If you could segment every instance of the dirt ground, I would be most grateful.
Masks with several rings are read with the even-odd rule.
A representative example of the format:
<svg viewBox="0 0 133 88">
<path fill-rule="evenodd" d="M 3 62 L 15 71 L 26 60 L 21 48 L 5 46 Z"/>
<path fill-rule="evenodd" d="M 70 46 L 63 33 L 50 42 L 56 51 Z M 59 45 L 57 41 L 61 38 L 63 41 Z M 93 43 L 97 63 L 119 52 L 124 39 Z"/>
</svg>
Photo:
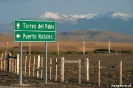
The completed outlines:
<svg viewBox="0 0 133 88">
<path fill-rule="evenodd" d="M 26 76 L 24 76 L 25 54 L 23 56 L 23 84 L 27 84 L 27 86 L 38 87 L 42 88 L 111 88 L 112 83 L 113 84 L 119 84 L 120 78 L 120 62 L 122 59 L 122 80 L 123 78 L 122 83 L 127 85 L 131 84 L 133 87 L 133 54 L 131 53 L 113 53 L 109 54 L 101 53 L 90 53 L 85 55 L 81 54 L 70 54 L 64 55 L 66 54 L 58 55 L 51 55 L 53 54 L 48 55 L 48 82 L 46 85 L 44 82 L 44 76 L 43 74 L 43 79 L 35 77 L 33 77 L 32 73 L 33 73 L 32 69 L 33 65 L 33 57 L 34 55 L 31 56 L 31 75 L 29 78 L 28 73 L 28 69 L 29 67 L 27 66 L 27 72 Z M 52 51 L 57 52 L 57 43 L 59 41 L 60 51 L 75 51 L 82 52 L 83 50 L 83 41 L 78 41 L 62 40 L 58 40 L 54 43 L 48 43 L 48 52 Z M 9 53 L 11 51 L 14 52 L 19 52 L 19 43 L 15 43 L 13 40 L 13 37 L 9 36 L 0 36 L 0 54 L 1 56 L 1 52 L 5 52 L 7 48 Z M 61 57 L 63 57 L 67 60 L 76 60 L 81 59 L 82 63 L 81 72 L 81 84 L 78 84 L 78 64 L 65 64 L 65 80 L 62 84 L 60 81 L 60 65 Z M 6 71 L 0 70 L 0 86 L 17 86 L 14 84 L 19 84 L 19 75 L 13 74 L 15 73 L 10 73 Z M 100 49 L 108 49 L 108 41 L 104 42 L 96 41 L 85 41 L 85 51 L 92 51 Z M 111 50 L 116 51 L 114 52 L 121 51 L 133 51 L 133 44 L 131 43 L 130 43 L 111 42 Z M 31 51 L 40 52 L 44 52 L 44 43 L 31 43 Z M 89 72 L 90 76 L 90 79 L 87 83 L 86 78 L 86 70 L 85 65 L 86 59 L 84 58 L 89 58 L 90 64 L 90 68 Z M 100 87 L 98 85 L 98 60 L 100 60 L 101 64 L 101 83 Z M 50 67 L 49 62 L 49 58 L 53 58 L 52 71 L 52 80 L 50 80 L 49 76 L 49 69 Z M 55 58 L 59 59 L 58 60 L 58 78 L 56 82 L 55 80 Z M 29 52 L 29 43 L 23 43 L 23 52 Z M 6 46 L 6 42 L 8 42 L 8 49 Z M 37 63 L 37 54 L 35 54 L 36 60 Z M 40 57 L 44 57 L 43 53 Z M 27 62 L 29 60 L 29 56 L 28 55 L 28 59 Z M 15 53 L 11 55 L 16 55 Z M 36 64 L 35 68 L 38 65 Z M 26 64 L 28 65 L 29 63 Z M 36 71 L 35 74 L 36 76 Z"/>
<path fill-rule="evenodd" d="M 44 77 L 43 75 L 43 79 L 35 77 L 32 76 L 32 72 L 30 77 L 28 77 L 28 71 L 27 72 L 27 76 L 23 76 L 23 84 L 31 84 L 28 86 L 36 87 L 45 88 L 111 88 L 111 85 L 114 84 L 119 84 L 120 78 L 120 62 L 122 59 L 122 84 L 127 84 L 127 85 L 131 84 L 133 87 L 133 54 L 88 54 L 84 55 L 80 54 L 76 54 L 74 55 L 49 55 L 48 58 L 48 82 L 46 85 L 44 82 Z M 60 81 L 60 58 L 64 56 L 65 60 L 76 60 L 81 59 L 82 63 L 81 72 L 81 84 L 78 84 L 78 64 L 65 64 L 65 80 L 62 84 Z M 11 73 L 4 71 L 0 71 L 0 86 L 14 86 L 14 84 L 19 84 L 19 75 L 13 74 L 15 73 Z M 90 68 L 89 73 L 90 75 L 90 79 L 87 83 L 86 78 L 86 74 L 85 65 L 86 59 L 84 58 L 89 58 L 90 64 Z M 101 68 L 101 83 L 100 87 L 98 85 L 98 60 L 100 60 Z M 50 68 L 49 62 L 49 58 L 53 58 L 52 71 L 52 78 L 50 81 L 49 74 L 49 66 Z M 58 58 L 58 77 L 57 81 L 55 81 L 55 58 Z M 25 56 L 23 56 L 23 72 L 24 70 L 24 62 Z M 42 54 L 41 56 L 43 56 Z M 28 70 L 28 66 L 27 69 Z M 32 66 L 31 67 L 32 69 Z"/>
</svg>

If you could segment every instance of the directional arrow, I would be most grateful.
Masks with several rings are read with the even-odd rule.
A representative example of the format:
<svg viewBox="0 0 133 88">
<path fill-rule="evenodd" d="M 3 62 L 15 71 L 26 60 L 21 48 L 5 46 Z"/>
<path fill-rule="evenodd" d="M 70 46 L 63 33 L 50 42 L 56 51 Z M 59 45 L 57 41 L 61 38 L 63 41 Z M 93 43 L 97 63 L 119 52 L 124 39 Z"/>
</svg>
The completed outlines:
<svg viewBox="0 0 133 88">
<path fill-rule="evenodd" d="M 19 39 L 21 36 L 18 34 L 15 36 Z"/>
<path fill-rule="evenodd" d="M 19 29 L 20 25 L 18 22 L 16 26 L 17 26 L 17 29 Z"/>
</svg>

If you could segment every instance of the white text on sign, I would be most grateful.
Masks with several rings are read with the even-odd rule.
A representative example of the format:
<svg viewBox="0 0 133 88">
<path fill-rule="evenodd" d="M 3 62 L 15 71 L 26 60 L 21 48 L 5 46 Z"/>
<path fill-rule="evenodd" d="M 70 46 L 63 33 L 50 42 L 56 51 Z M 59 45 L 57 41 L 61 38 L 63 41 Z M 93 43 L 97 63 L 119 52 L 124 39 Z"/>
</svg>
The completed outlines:
<svg viewBox="0 0 133 88">
<path fill-rule="evenodd" d="M 23 34 L 23 39 L 53 39 L 53 35 L 47 34 L 38 34 L 38 37 L 36 34 L 26 35 L 24 32 Z"/>
<path fill-rule="evenodd" d="M 55 28 L 54 25 L 48 24 L 37 24 L 39 25 L 33 24 L 23 23 L 23 28 L 26 29 L 54 29 Z"/>
</svg>

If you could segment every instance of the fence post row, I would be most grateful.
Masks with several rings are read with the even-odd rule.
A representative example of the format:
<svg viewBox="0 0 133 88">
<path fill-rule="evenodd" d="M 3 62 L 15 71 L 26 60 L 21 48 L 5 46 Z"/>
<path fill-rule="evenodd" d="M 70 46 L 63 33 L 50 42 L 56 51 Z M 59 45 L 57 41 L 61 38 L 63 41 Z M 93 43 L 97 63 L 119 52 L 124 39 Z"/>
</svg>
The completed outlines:
<svg viewBox="0 0 133 88">
<path fill-rule="evenodd" d="M 5 58 L 2 52 L 0 60 L 1 66 L 0 64 L 1 68 L 0 69 L 5 71 L 6 69 L 4 68 L 9 68 L 9 72 L 14 72 L 15 74 L 19 74 L 19 54 L 17 54 L 17 59 L 10 59 L 8 58 L 12 58 L 11 54 L 10 52 L 7 59 L 6 56 L 6 52 L 5 54 Z M 79 67 L 79 84 L 81 84 L 81 59 L 77 60 L 65 60 L 63 56 L 61 59 L 61 63 L 60 76 L 61 82 L 64 82 L 64 64 L 67 63 L 78 63 Z M 42 71 L 43 65 L 43 57 L 40 58 L 40 55 L 38 55 L 37 66 L 37 78 L 39 78 L 40 65 L 41 63 L 41 72 L 40 76 L 41 75 L 40 77 L 42 78 L 43 70 Z M 86 58 L 86 64 L 85 62 L 86 67 L 85 65 L 86 69 L 85 67 L 86 71 L 86 77 L 87 79 L 85 80 L 89 81 L 90 80 L 89 76 L 90 78 L 89 73 L 89 60 L 90 59 Z M 100 86 L 100 75 L 101 75 L 100 71 L 101 69 L 100 64 L 100 60 L 98 60 L 98 86 Z M 120 85 L 122 85 L 122 59 L 120 62 Z M 35 66 L 36 59 L 35 61 L 35 57 L 34 55 L 33 64 L 33 76 L 34 78 L 35 74 L 36 69 L 35 71 L 36 64 Z M 50 58 L 50 64 L 49 62 L 50 68 L 50 80 L 52 79 L 52 75 L 51 77 L 52 71 L 52 58 Z M 29 72 L 28 70 L 29 74 L 29 78 L 31 75 L 31 57 L 30 55 L 29 62 L 29 70 L 28 68 Z M 55 64 L 56 66 L 55 71 L 56 69 L 55 76 L 55 81 L 57 81 L 57 69 L 58 71 L 57 66 L 57 59 L 56 57 Z M 25 58 L 25 74 L 24 74 L 26 77 L 27 67 L 26 69 L 27 65 L 26 67 L 27 63 L 27 55 Z M 6 59 L 9 60 L 9 66 L 6 65 Z"/>
</svg>

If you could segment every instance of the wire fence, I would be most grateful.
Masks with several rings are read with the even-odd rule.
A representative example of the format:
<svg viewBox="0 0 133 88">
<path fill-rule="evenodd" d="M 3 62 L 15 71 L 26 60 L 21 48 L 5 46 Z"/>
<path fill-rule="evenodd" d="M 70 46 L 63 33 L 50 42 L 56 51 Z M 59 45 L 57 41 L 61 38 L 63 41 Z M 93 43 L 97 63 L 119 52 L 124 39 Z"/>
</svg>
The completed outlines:
<svg viewBox="0 0 133 88">
<path fill-rule="evenodd" d="M 81 84 L 83 84 L 87 82 L 92 82 L 97 83 L 98 86 L 109 84 L 121 84 L 119 85 L 126 84 L 131 84 L 133 83 L 132 74 L 133 74 L 132 70 L 132 66 L 126 66 L 122 64 L 127 64 L 127 62 L 120 60 L 116 62 L 114 62 L 109 59 L 110 63 L 106 61 L 107 62 L 103 61 L 106 59 L 95 59 L 98 57 L 96 56 L 92 57 L 91 55 L 91 58 L 75 57 L 75 59 L 68 57 L 65 58 L 64 62 L 60 59 L 63 57 L 57 58 L 48 58 L 48 77 L 47 75 L 48 80 L 52 81 L 56 81 L 69 83 L 74 82 Z M 35 56 L 27 55 L 28 56 L 23 56 L 23 60 L 22 64 L 23 68 L 23 76 L 30 77 L 35 77 L 39 79 L 44 79 L 44 57 L 40 55 Z M 9 59 L 6 54 L 2 53 L 1 52 L 0 63 L 0 70 L 3 71 L 15 74 L 19 74 L 19 54 L 16 55 L 16 58 L 10 57 Z M 79 65 L 74 64 L 74 63 L 78 63 Z M 117 59 L 122 57 L 116 57 Z M 11 55 L 13 54 L 9 53 L 11 57 Z M 81 60 L 81 63 L 78 61 Z M 113 60 L 115 61 L 115 59 L 111 59 Z M 62 63 L 66 63 L 64 64 Z M 105 83 L 106 82 L 108 83 Z"/>
</svg>

